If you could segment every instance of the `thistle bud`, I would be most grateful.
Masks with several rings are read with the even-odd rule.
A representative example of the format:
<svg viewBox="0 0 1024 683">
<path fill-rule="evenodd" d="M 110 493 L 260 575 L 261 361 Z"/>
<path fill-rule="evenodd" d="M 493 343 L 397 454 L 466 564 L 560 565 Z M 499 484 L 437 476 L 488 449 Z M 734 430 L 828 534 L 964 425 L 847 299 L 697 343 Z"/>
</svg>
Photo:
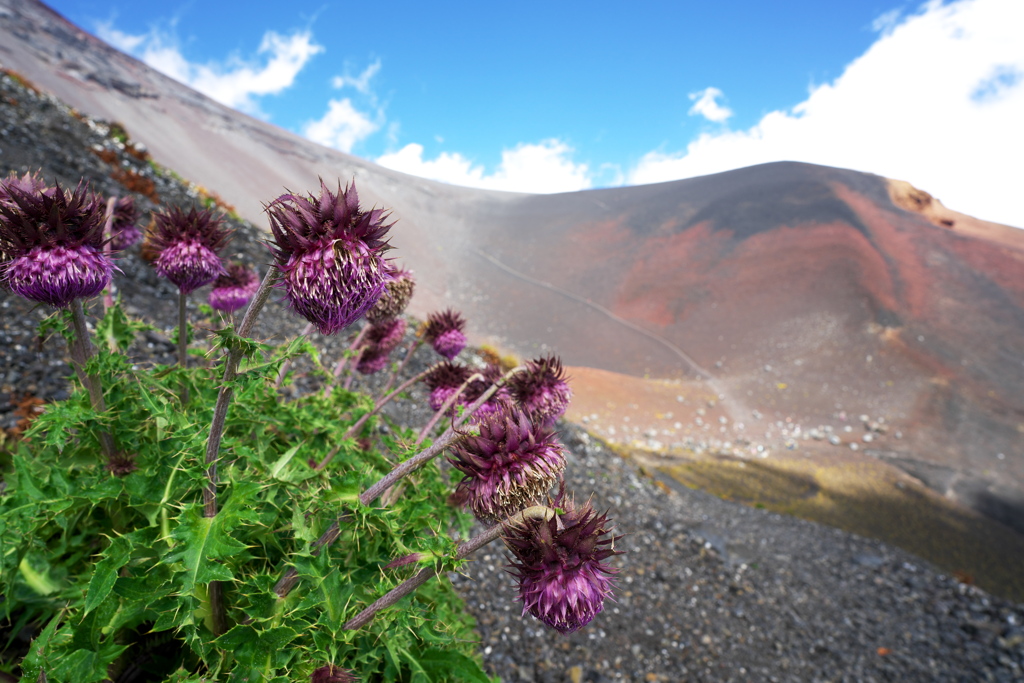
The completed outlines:
<svg viewBox="0 0 1024 683">
<path fill-rule="evenodd" d="M 209 296 L 209 305 L 214 309 L 229 313 L 233 313 L 247 304 L 259 287 L 259 280 L 256 272 L 237 262 L 229 265 L 225 273 L 221 275 L 215 280 Z"/>
<path fill-rule="evenodd" d="M 97 295 L 109 284 L 114 266 L 102 248 L 105 207 L 81 182 L 72 193 L 57 186 L 48 189 L 37 177 L 27 175 L 21 178 L 11 177 L 0 182 L 0 281 L 20 296 L 60 308 L 68 306 L 75 298 Z"/>
<path fill-rule="evenodd" d="M 358 680 L 351 671 L 332 665 L 328 664 L 315 669 L 311 677 L 310 683 L 357 683 Z"/>
<path fill-rule="evenodd" d="M 543 497 L 559 477 L 566 465 L 564 448 L 551 429 L 532 423 L 526 414 L 513 407 L 506 407 L 480 421 L 479 436 L 463 435 L 451 448 L 454 457 L 449 459 L 452 465 L 466 475 L 456 487 L 454 499 L 465 503 L 481 521 L 495 523 L 527 507 Z"/>
<path fill-rule="evenodd" d="M 153 263 L 156 273 L 178 286 L 182 293 L 187 294 L 211 282 L 226 272 L 217 252 L 225 246 L 231 234 L 223 225 L 223 220 L 208 209 L 197 210 L 194 206 L 187 213 L 177 206 L 154 215 L 154 221 L 148 241 L 157 255 Z"/>
<path fill-rule="evenodd" d="M 138 212 L 132 197 L 125 196 L 117 199 L 115 203 L 111 228 L 111 248 L 115 250 L 123 250 L 133 245 L 141 238 L 142 234 L 136 224 L 138 220 Z"/>
<path fill-rule="evenodd" d="M 466 345 L 467 340 L 463 332 L 465 321 L 458 312 L 449 309 L 442 312 L 429 315 L 425 326 L 424 337 L 432 346 L 437 353 L 449 360 L 453 359 Z"/>
<path fill-rule="evenodd" d="M 392 278 L 388 283 L 384 292 L 378 301 L 366 314 L 367 319 L 371 324 L 376 324 L 388 319 L 396 318 L 404 312 L 414 292 L 415 284 L 410 271 L 395 268 L 390 271 Z"/>
<path fill-rule="evenodd" d="M 472 375 L 472 371 L 465 366 L 447 361 L 437 364 L 423 379 L 430 392 L 428 402 L 433 411 L 438 411 L 451 395 Z"/>
<path fill-rule="evenodd" d="M 525 369 L 515 373 L 509 378 L 508 385 L 512 398 L 535 420 L 552 426 L 565 412 L 572 396 L 560 359 L 552 355 L 527 362 Z"/>
<path fill-rule="evenodd" d="M 360 209 L 354 184 L 333 194 L 322 181 L 320 195 L 304 197 L 291 194 L 284 194 L 266 206 L 274 238 L 271 247 L 283 275 L 282 284 L 287 300 L 293 309 L 316 326 L 323 335 L 336 333 L 362 317 L 380 298 L 391 278 L 383 254 L 388 247 L 384 237 L 393 224 L 385 224 L 388 213 L 378 209 L 367 211 Z"/>
<path fill-rule="evenodd" d="M 566 512 L 548 519 L 528 518 L 521 523 L 505 529 L 504 542 L 514 557 L 509 568 L 519 582 L 519 599 L 523 604 L 523 614 L 528 613 L 563 634 L 575 632 L 587 624 L 602 610 L 605 598 L 612 596 L 614 569 L 603 560 L 617 554 L 606 515 L 597 515 L 588 503 L 578 508 L 563 503 Z"/>
</svg>

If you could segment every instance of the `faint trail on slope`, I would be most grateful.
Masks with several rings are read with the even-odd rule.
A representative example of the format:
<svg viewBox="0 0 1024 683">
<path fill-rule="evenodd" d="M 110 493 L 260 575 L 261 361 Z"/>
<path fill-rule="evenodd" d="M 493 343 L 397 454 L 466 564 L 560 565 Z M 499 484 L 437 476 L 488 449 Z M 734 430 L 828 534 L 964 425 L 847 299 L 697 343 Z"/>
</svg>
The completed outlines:
<svg viewBox="0 0 1024 683">
<path fill-rule="evenodd" d="M 517 278 L 546 289 L 585 305 L 601 313 L 616 322 L 630 329 L 643 335 L 668 349 L 677 356 L 688 366 L 690 370 L 704 380 L 715 381 L 715 377 L 705 370 L 690 356 L 683 350 L 670 341 L 631 322 L 622 318 L 603 306 L 546 282 L 535 279 L 504 264 L 492 256 L 476 248 L 472 248 L 476 254 L 489 261 L 504 271 Z"/>
</svg>

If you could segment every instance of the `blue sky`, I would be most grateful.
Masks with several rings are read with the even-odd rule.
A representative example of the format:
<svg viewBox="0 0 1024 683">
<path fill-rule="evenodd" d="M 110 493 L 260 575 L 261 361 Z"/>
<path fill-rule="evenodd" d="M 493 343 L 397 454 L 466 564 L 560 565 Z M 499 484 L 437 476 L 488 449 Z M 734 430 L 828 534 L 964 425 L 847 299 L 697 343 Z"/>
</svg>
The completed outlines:
<svg viewBox="0 0 1024 683">
<path fill-rule="evenodd" d="M 550 2 L 542 3 L 253 1 L 246 4 L 216 0 L 155 3 L 115 0 L 58 0 L 50 4 L 73 22 L 221 102 L 322 143 L 403 171 L 464 185 L 533 192 L 555 192 L 689 177 L 773 160 L 790 159 L 858 169 L 909 181 L 956 210 L 1024 227 L 1024 202 L 1019 202 L 1024 149 L 1024 3 L 1020 0 L 788 2 Z"/>
</svg>

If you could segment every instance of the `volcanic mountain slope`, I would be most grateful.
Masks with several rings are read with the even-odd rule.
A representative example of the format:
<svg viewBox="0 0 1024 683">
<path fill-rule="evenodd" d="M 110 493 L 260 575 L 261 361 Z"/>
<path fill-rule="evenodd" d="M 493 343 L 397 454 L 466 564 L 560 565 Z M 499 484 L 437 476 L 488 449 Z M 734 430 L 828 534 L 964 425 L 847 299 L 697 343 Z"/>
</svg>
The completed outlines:
<svg viewBox="0 0 1024 683">
<path fill-rule="evenodd" d="M 711 430 L 693 401 L 644 407 L 647 413 L 675 411 L 674 421 L 656 431 L 659 441 L 742 454 L 790 447 L 820 448 L 797 438 L 819 426 L 840 429 L 854 416 L 869 416 L 871 443 L 838 430 L 843 449 L 851 441 L 910 470 L 937 489 L 1024 529 L 1024 362 L 1024 233 L 950 212 L 924 194 L 878 176 L 804 164 L 777 163 L 672 183 L 542 196 L 470 190 L 406 176 L 316 144 L 221 106 L 108 46 L 35 1 L 0 0 L 0 61 L 84 112 L 121 122 L 135 139 L 145 143 L 157 161 L 218 192 L 245 217 L 265 226 L 261 205 L 283 189 L 313 189 L 318 178 L 356 180 L 363 199 L 391 208 L 398 221 L 392 242 L 402 263 L 416 271 L 419 287 L 412 311 L 419 315 L 449 304 L 465 312 L 476 340 L 489 340 L 527 357 L 550 351 L 559 353 L 580 380 L 576 391 L 613 391 L 606 382 L 589 381 L 591 368 L 640 377 L 697 382 L 693 395 L 709 397 L 723 422 Z M 631 422 L 630 439 L 658 427 Z M 593 427 L 612 439 L 611 426 L 599 422 Z"/>
</svg>

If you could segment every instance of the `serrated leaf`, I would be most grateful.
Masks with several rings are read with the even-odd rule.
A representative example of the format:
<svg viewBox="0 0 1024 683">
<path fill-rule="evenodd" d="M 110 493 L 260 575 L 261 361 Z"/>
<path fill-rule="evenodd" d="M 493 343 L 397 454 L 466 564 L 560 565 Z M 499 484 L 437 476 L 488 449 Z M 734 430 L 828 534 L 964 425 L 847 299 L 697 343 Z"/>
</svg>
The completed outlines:
<svg viewBox="0 0 1024 683">
<path fill-rule="evenodd" d="M 303 445 L 302 442 L 289 449 L 270 467 L 270 476 L 275 479 L 281 478 L 280 475 L 283 469 L 287 466 L 294 456 Z"/>
<path fill-rule="evenodd" d="M 103 554 L 103 559 L 96 563 L 92 578 L 90 580 L 84 608 L 86 615 L 102 602 L 109 594 L 117 578 L 118 571 L 128 562 L 132 549 L 132 543 L 123 536 L 117 536 L 111 540 L 110 544 Z"/>
<path fill-rule="evenodd" d="M 425 670 L 431 681 L 465 681 L 471 683 L 490 683 L 490 679 L 475 660 L 454 650 L 443 650 L 435 648 L 431 648 L 420 653 L 417 658 L 419 665 Z"/>
</svg>

